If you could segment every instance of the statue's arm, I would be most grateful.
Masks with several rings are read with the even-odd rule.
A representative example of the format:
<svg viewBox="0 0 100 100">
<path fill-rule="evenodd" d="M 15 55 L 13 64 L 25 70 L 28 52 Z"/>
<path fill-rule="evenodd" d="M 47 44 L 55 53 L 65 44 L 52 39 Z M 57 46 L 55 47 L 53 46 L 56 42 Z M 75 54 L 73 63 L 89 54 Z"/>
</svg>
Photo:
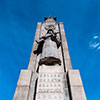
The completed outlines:
<svg viewBox="0 0 100 100">
<path fill-rule="evenodd" d="M 43 43 L 44 43 L 44 39 L 39 39 L 35 41 L 36 43 L 36 49 L 34 51 L 35 54 L 39 55 L 42 51 Z"/>
<path fill-rule="evenodd" d="M 36 40 L 36 43 L 39 44 L 45 40 L 42 38 L 38 38 L 40 39 Z"/>
<path fill-rule="evenodd" d="M 41 40 L 45 40 L 49 37 L 54 36 L 51 34 L 46 34 L 46 35 L 39 38 Z"/>
</svg>

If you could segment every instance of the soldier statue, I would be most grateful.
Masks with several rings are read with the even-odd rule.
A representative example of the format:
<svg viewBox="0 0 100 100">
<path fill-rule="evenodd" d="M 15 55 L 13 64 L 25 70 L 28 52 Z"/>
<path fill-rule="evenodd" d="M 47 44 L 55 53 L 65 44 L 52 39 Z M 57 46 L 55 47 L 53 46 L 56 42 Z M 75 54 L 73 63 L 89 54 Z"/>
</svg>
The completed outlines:
<svg viewBox="0 0 100 100">
<path fill-rule="evenodd" d="M 59 32 L 55 33 L 54 32 L 52 29 L 49 29 L 45 35 L 39 38 L 39 40 L 36 40 L 37 44 L 38 44 L 37 49 L 33 52 L 39 54 L 41 53 L 40 62 L 39 60 L 39 65 L 45 64 L 46 65 L 53 65 L 57 64 L 61 65 L 61 62 L 58 51 L 59 46 L 61 45 L 60 34 Z"/>
</svg>

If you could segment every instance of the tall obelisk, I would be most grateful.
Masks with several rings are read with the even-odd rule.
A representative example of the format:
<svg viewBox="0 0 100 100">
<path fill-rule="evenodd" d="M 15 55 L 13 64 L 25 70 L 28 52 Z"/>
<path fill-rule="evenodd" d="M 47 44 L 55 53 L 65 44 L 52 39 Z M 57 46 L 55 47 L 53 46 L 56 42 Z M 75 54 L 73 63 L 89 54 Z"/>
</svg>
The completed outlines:
<svg viewBox="0 0 100 100">
<path fill-rule="evenodd" d="M 45 17 L 44 19 L 44 23 L 38 22 L 35 36 L 32 50 L 28 67 L 29 68 L 25 70 L 21 70 L 21 71 L 17 85 L 14 96 L 13 100 L 86 100 L 86 98 L 83 86 L 80 75 L 79 70 L 76 70 L 72 69 L 72 67 L 68 49 L 68 47 L 65 34 L 63 23 L 61 22 L 58 24 L 56 21 L 56 17 L 50 17 Z"/>
</svg>

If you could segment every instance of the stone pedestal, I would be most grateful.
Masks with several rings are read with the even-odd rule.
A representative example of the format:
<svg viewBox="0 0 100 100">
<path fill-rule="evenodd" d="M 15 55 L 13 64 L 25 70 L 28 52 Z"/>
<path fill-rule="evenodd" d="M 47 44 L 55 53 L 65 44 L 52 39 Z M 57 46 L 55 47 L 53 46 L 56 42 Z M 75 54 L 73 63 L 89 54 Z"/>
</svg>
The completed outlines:
<svg viewBox="0 0 100 100">
<path fill-rule="evenodd" d="M 69 93 L 67 81 L 66 73 L 64 73 L 63 67 L 58 65 L 57 67 L 57 65 L 53 66 L 48 66 L 42 65 L 44 66 L 40 66 L 39 74 L 38 79 L 37 85 L 36 100 L 69 100 Z"/>
</svg>

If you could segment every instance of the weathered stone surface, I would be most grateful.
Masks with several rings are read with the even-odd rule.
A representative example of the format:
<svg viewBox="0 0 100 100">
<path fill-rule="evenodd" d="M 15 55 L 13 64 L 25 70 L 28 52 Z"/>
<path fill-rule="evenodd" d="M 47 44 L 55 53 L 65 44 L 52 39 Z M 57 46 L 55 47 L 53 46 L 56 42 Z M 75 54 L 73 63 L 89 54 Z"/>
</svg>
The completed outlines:
<svg viewBox="0 0 100 100">
<path fill-rule="evenodd" d="M 13 100 L 27 100 L 28 99 L 29 87 L 27 86 L 17 86 L 14 96 Z"/>
<path fill-rule="evenodd" d="M 31 82 L 30 87 L 29 95 L 28 100 L 35 100 L 34 95 L 35 95 L 34 92 L 35 94 L 35 89 L 36 81 L 38 77 L 38 74 L 37 73 L 33 73 Z"/>
<path fill-rule="evenodd" d="M 67 42 L 64 30 L 64 27 L 62 22 L 59 23 L 59 29 L 61 34 L 62 46 L 62 47 L 63 52 L 62 50 L 63 54 L 64 59 L 63 57 L 64 61 L 65 70 L 66 72 L 70 69 L 72 69 L 72 66 L 70 66 L 66 65 L 68 59 L 69 61 L 70 58 L 68 48 Z"/>
<path fill-rule="evenodd" d="M 39 73 L 38 83 L 37 87 L 37 91 L 36 100 L 43 100 L 41 99 L 48 100 L 48 99 L 53 100 L 51 99 L 56 100 L 56 99 L 59 100 L 64 100 L 64 97 L 63 92 L 64 94 L 63 89 L 63 83 L 62 85 L 63 77 L 63 73 Z"/>
<path fill-rule="evenodd" d="M 64 66 L 62 54 L 61 45 L 58 50 L 59 55 L 61 62 L 61 66 Z M 64 71 L 64 68 L 63 69 Z"/>
<path fill-rule="evenodd" d="M 67 80 L 64 80 L 63 83 L 63 88 L 68 88 Z"/>
<path fill-rule="evenodd" d="M 82 83 L 80 75 L 79 70 L 69 70 L 68 73 L 69 80 L 70 84 L 70 86 L 82 86 Z"/>
<path fill-rule="evenodd" d="M 36 63 L 37 55 L 36 55 L 32 52 L 36 49 L 37 45 L 35 41 L 39 38 L 40 30 L 41 32 L 41 27 L 42 23 L 40 22 L 38 22 L 37 25 L 37 27 L 34 40 L 32 49 L 29 63 L 28 68 L 30 70 L 36 71 Z"/>
<path fill-rule="evenodd" d="M 64 61 L 66 72 L 71 69 L 72 69 L 72 66 L 69 54 L 67 51 L 64 55 L 66 55 L 64 57 Z"/>
<path fill-rule="evenodd" d="M 29 86 L 30 84 L 32 73 L 32 71 L 30 70 L 21 70 L 21 71 L 17 85 L 18 86 Z"/>
<path fill-rule="evenodd" d="M 64 88 L 64 95 L 63 93 L 64 97 L 64 100 L 70 100 L 69 93 L 69 92 L 68 88 Z"/>
<path fill-rule="evenodd" d="M 71 87 L 71 92 L 72 100 L 86 100 L 86 98 L 83 87 L 82 86 L 80 87 Z"/>
<path fill-rule="evenodd" d="M 84 91 L 81 79 L 80 75 L 79 70 L 69 70 L 68 72 L 68 76 L 70 88 L 72 100 L 86 100 L 85 92 Z"/>
<path fill-rule="evenodd" d="M 72 67 L 71 60 L 69 59 L 67 59 L 65 63 L 65 64 L 69 70 L 73 68 Z M 67 69 L 66 68 L 66 70 L 67 70 Z"/>
<path fill-rule="evenodd" d="M 71 59 L 70 58 L 69 51 L 67 49 L 65 53 L 64 52 L 65 56 L 65 60 Z"/>
<path fill-rule="evenodd" d="M 43 65 L 39 67 L 39 72 L 50 73 L 59 73 L 63 72 L 63 66 L 56 65 L 52 66 L 49 66 Z"/>
<path fill-rule="evenodd" d="M 64 99 L 65 100 L 70 100 L 69 93 L 69 91 L 67 79 L 67 74 L 65 73 L 63 73 L 63 78 L 62 82 L 63 86 L 63 89 L 64 93 L 63 91 Z"/>
<path fill-rule="evenodd" d="M 54 93 L 42 94 L 42 95 L 38 93 L 37 95 L 36 93 L 36 100 L 64 100 L 64 98 L 63 94 L 59 93 Z"/>
</svg>

